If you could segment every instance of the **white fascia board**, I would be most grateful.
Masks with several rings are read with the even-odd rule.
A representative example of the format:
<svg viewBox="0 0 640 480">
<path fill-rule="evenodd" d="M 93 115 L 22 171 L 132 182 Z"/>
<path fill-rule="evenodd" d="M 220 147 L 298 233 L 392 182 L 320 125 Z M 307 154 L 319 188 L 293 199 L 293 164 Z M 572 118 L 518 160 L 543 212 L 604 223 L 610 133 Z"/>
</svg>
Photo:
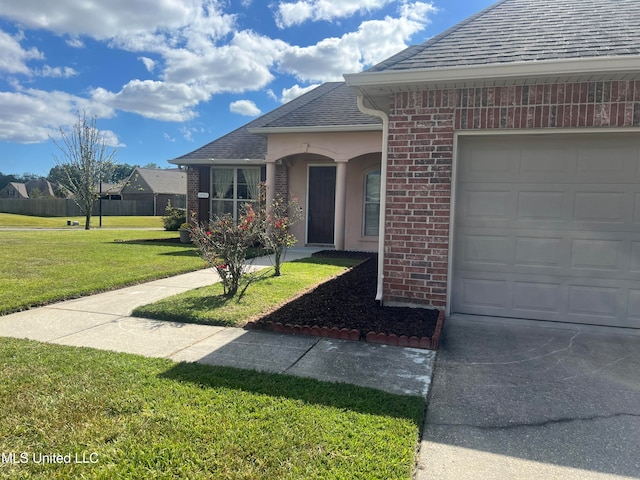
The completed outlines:
<svg viewBox="0 0 640 480">
<path fill-rule="evenodd" d="M 464 82 L 475 82 L 542 78 L 551 77 L 578 77 L 608 74 L 640 74 L 640 55 L 628 55 L 627 56 L 605 57 L 516 62 L 465 66 L 399 70 L 391 70 L 376 72 L 366 72 L 344 75 L 347 84 L 366 91 L 368 87 L 375 88 L 389 88 L 413 85 L 444 84 L 454 84 Z"/>
<path fill-rule="evenodd" d="M 365 125 L 343 125 L 321 126 L 277 127 L 263 127 L 249 128 L 248 131 L 253 134 L 273 134 L 296 133 L 328 133 L 351 132 L 374 131 L 382 131 L 382 124 L 367 124 Z"/>
<path fill-rule="evenodd" d="M 261 165 L 265 164 L 265 159 L 251 159 L 247 158 L 243 159 L 233 159 L 211 158 L 196 158 L 198 159 L 184 160 L 169 160 L 168 163 L 179 165 L 190 165 L 203 166 L 201 165 L 219 166 L 230 165 L 230 166 L 253 165 Z"/>
</svg>

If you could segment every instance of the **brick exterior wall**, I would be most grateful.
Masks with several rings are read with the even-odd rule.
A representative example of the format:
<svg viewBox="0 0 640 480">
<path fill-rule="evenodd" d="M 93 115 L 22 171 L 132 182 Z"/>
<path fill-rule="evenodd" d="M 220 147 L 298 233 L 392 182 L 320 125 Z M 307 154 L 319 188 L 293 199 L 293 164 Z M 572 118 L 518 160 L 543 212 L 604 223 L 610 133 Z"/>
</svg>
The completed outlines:
<svg viewBox="0 0 640 480">
<path fill-rule="evenodd" d="M 191 222 L 192 214 L 195 214 L 197 219 L 199 204 L 197 196 L 199 190 L 200 178 L 200 168 L 191 165 L 187 170 L 187 220 Z"/>
<path fill-rule="evenodd" d="M 283 163 L 276 165 L 276 173 L 275 196 L 288 196 L 289 191 L 288 176 L 288 168 L 286 164 Z"/>
<path fill-rule="evenodd" d="M 607 81 L 541 85 L 526 85 L 403 92 L 392 95 L 390 113 L 385 248 L 384 301 L 407 302 L 444 308 L 446 304 L 449 245 L 449 225 L 451 209 L 451 189 L 454 131 L 479 129 L 488 130 L 549 129 L 591 127 L 628 127 L 640 125 L 640 82 Z"/>
</svg>

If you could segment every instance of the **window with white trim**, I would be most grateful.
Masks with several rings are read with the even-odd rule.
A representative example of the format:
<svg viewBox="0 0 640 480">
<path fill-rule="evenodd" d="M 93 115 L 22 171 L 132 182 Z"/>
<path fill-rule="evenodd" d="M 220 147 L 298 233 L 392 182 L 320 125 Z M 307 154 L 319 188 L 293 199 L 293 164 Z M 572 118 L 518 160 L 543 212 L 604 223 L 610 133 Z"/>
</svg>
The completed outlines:
<svg viewBox="0 0 640 480">
<path fill-rule="evenodd" d="M 364 215 L 364 221 L 363 236 L 379 236 L 380 196 L 381 174 L 380 170 L 376 170 L 368 173 L 365 176 Z"/>
<path fill-rule="evenodd" d="M 243 204 L 250 203 L 256 203 L 259 199 L 259 185 L 261 178 L 260 167 L 244 167 L 240 168 L 230 167 L 214 167 L 211 171 L 211 214 L 212 218 L 219 217 L 230 213 L 234 219 L 238 219 L 238 214 L 241 210 Z"/>
</svg>

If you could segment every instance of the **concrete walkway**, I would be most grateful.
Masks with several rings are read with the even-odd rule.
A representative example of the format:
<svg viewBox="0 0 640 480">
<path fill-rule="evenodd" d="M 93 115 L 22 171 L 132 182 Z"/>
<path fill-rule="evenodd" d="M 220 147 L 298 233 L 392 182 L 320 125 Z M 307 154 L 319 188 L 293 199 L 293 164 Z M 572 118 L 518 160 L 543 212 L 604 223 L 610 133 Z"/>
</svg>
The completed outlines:
<svg viewBox="0 0 640 480">
<path fill-rule="evenodd" d="M 321 380 L 347 383 L 384 390 L 393 393 L 427 396 L 436 353 L 431 351 L 304 336 L 295 336 L 223 327 L 176 323 L 131 317 L 132 309 L 188 290 L 212 284 L 218 278 L 212 270 L 207 269 L 17 313 L 0 317 L 0 336 L 25 338 L 51 343 L 116 351 L 204 364 L 230 366 L 309 377 Z M 300 259 L 310 256 L 314 249 L 290 249 L 286 260 Z M 268 257 L 254 261 L 255 269 L 271 265 Z"/>
</svg>

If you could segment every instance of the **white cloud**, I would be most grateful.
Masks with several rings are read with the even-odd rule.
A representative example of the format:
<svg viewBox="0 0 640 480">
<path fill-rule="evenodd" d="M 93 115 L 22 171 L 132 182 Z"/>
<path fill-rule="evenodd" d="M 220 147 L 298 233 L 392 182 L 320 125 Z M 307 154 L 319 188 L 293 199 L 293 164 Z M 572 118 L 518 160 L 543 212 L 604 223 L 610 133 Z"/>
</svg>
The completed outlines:
<svg viewBox="0 0 640 480">
<path fill-rule="evenodd" d="M 71 47 L 74 48 L 82 48 L 85 46 L 83 41 L 77 37 L 73 37 L 66 40 L 66 44 Z"/>
<path fill-rule="evenodd" d="M 196 133 L 203 133 L 204 129 L 203 128 L 182 126 L 179 130 L 185 140 L 192 142 L 194 141 L 193 134 Z"/>
<path fill-rule="evenodd" d="M 281 3 L 278 7 L 278 12 L 276 18 L 277 26 L 282 29 L 293 25 L 300 24 L 313 17 L 313 6 L 308 2 L 301 2 L 294 3 Z"/>
<path fill-rule="evenodd" d="M 76 0 L 56 0 L 55 2 L 47 1 L 38 1 L 36 7 L 33 1 L 19 1 L 3 2 L 1 16 L 18 22 L 26 27 L 48 30 L 60 35 L 80 36 L 84 35 L 100 40 L 105 40 L 147 32 L 154 27 L 158 29 L 169 29 L 185 27 L 206 10 L 216 10 L 216 2 L 212 0 L 184 0 L 177 2 L 173 0 L 111 0 L 107 2 L 100 0 L 87 0 L 80 2 Z"/>
<path fill-rule="evenodd" d="M 264 41 L 252 34 L 239 33 L 230 44 L 211 48 L 206 52 L 199 54 L 184 49 L 172 50 L 166 53 L 166 68 L 162 77 L 166 82 L 180 84 L 197 82 L 210 93 L 231 92 L 239 92 L 259 89 L 267 85 L 274 77 L 269 68 L 277 55 L 277 48 L 274 48 L 272 42 Z M 253 37 L 251 40 L 238 37 Z"/>
<path fill-rule="evenodd" d="M 307 47 L 292 46 L 282 55 L 279 65 L 282 70 L 295 76 L 300 80 L 307 82 L 312 81 L 317 82 L 342 80 L 344 73 L 355 73 L 370 65 L 377 63 L 405 48 L 407 43 L 414 34 L 422 30 L 430 23 L 429 14 L 437 12 L 431 3 L 415 2 L 403 5 L 400 18 L 393 18 L 388 16 L 383 20 L 374 20 L 363 22 L 357 31 L 347 33 L 339 38 L 326 38 L 315 44 Z"/>
<path fill-rule="evenodd" d="M 85 37 L 93 38 L 112 48 L 132 52 L 154 76 L 151 80 L 131 79 L 121 86 L 110 89 L 97 85 L 89 91 L 86 99 L 70 95 L 64 99 L 61 92 L 23 91 L 17 82 L 13 84 L 17 93 L 6 93 L 3 101 L 25 102 L 24 109 L 34 113 L 33 129 L 28 115 L 14 117 L 0 104 L 4 117 L 1 122 L 0 141 L 6 137 L 31 141 L 45 140 L 51 127 L 47 116 L 61 123 L 68 121 L 64 117 L 80 107 L 101 118 L 112 116 L 120 110 L 163 121 L 184 122 L 197 117 L 197 106 L 220 93 L 239 93 L 264 89 L 281 73 L 292 75 L 303 84 L 342 79 L 344 73 L 357 72 L 403 49 L 414 34 L 424 29 L 435 9 L 430 3 L 393 0 L 402 4 L 397 16 L 363 22 L 356 31 L 333 38 L 327 38 L 309 46 L 295 45 L 248 30 L 238 30 L 237 16 L 223 13 L 223 0 L 114 0 L 106 2 L 100 0 L 40 2 L 35 10 L 32 0 L 16 2 L 4 2 L 0 17 L 18 22 L 25 27 L 46 29 L 63 37 L 67 44 L 75 48 L 83 48 Z M 25 49 L 22 37 L 8 35 L 0 30 L 0 72 L 68 78 L 79 73 L 69 67 L 31 66 L 28 62 L 44 60 L 44 56 L 37 48 Z M 308 0 L 281 3 L 282 11 L 290 8 L 286 22 L 293 24 L 308 20 L 333 19 L 350 15 L 357 11 L 375 10 L 389 4 L 392 0 Z M 280 100 L 286 102 L 313 87 L 297 86 L 281 91 Z M 256 115 L 260 113 L 256 106 L 239 104 L 234 107 Z M 23 119 L 24 127 L 16 127 L 19 118 Z M 47 103 L 53 100 L 56 110 Z M 186 139 L 192 133 L 182 132 Z"/>
<path fill-rule="evenodd" d="M 90 116 L 95 115 L 102 118 L 111 116 L 115 113 L 98 105 L 93 105 L 85 99 L 62 92 L 56 91 L 49 92 L 32 89 L 28 89 L 17 92 L 0 92 L 0 109 L 3 113 L 0 117 L 0 141 L 23 143 L 38 143 L 47 141 L 51 137 L 58 137 L 60 127 L 66 128 L 74 124 L 77 119 L 75 112 L 83 110 Z M 120 146 L 119 142 L 114 132 L 106 131 L 105 138 L 109 140 L 109 145 Z"/>
<path fill-rule="evenodd" d="M 276 21 L 280 29 L 303 23 L 307 21 L 330 21 L 337 18 L 342 18 L 350 16 L 357 12 L 361 12 L 378 10 L 397 0 L 301 0 L 296 2 L 279 2 L 276 17 Z"/>
<path fill-rule="evenodd" d="M 105 145 L 113 148 L 120 147 L 126 147 L 126 144 L 120 142 L 116 133 L 110 130 L 99 130 L 99 134 L 104 142 Z"/>
<path fill-rule="evenodd" d="M 286 103 L 318 87 L 320 84 L 314 84 L 306 87 L 302 87 L 298 85 L 294 85 L 294 86 L 288 89 L 283 89 L 280 99 L 281 103 Z"/>
<path fill-rule="evenodd" d="M 30 70 L 26 63 L 31 60 L 39 60 L 44 58 L 43 54 L 38 49 L 34 48 L 24 50 L 20 43 L 21 37 L 15 38 L 0 30 L 0 52 L 3 52 L 0 56 L 0 72 L 29 74 Z"/>
<path fill-rule="evenodd" d="M 78 72 L 74 69 L 70 67 L 53 67 L 46 65 L 43 68 L 36 71 L 36 75 L 44 77 L 63 78 L 69 78 L 78 75 Z"/>
<path fill-rule="evenodd" d="M 159 120 L 180 122 L 194 118 L 197 114 L 191 109 L 197 104 L 210 98 L 210 94 L 197 87 L 184 84 L 177 84 L 148 80 L 133 80 L 128 83 L 117 93 L 110 92 L 103 88 L 96 88 L 91 93 L 91 97 L 94 102 L 108 109 L 117 109 L 138 114 L 145 117 Z"/>
<path fill-rule="evenodd" d="M 145 66 L 145 67 L 149 72 L 153 72 L 153 69 L 154 71 L 156 65 L 156 61 L 147 57 L 142 56 L 137 58 L 142 61 Z"/>
<path fill-rule="evenodd" d="M 171 143 L 175 143 L 176 142 L 176 138 L 175 137 L 171 137 L 168 133 L 164 132 L 163 135 L 164 140 Z"/>
<path fill-rule="evenodd" d="M 239 100 L 231 103 L 229 107 L 231 113 L 235 113 L 246 116 L 256 117 L 262 113 L 261 111 L 253 101 L 247 100 Z"/>
</svg>

